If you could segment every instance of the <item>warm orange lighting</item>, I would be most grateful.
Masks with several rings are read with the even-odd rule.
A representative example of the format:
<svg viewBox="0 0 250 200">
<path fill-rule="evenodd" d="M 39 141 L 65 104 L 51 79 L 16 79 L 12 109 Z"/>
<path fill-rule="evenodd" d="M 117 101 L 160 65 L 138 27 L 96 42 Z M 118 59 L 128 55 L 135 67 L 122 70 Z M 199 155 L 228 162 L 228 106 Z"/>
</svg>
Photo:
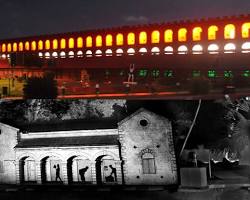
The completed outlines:
<svg viewBox="0 0 250 200">
<path fill-rule="evenodd" d="M 102 37 L 103 36 L 99 35 L 97 36 L 96 37 L 96 47 L 101 47 L 102 45 Z"/>
<path fill-rule="evenodd" d="M 112 35 L 108 34 L 106 37 L 106 46 L 112 46 L 113 40 L 112 39 Z"/>
<path fill-rule="evenodd" d="M 200 41 L 201 39 L 202 28 L 200 27 L 196 27 L 193 29 L 192 38 L 193 36 L 193 41 Z"/>
<path fill-rule="evenodd" d="M 90 36 L 89 35 L 86 39 L 86 47 L 92 47 L 93 43 L 92 45 L 92 37 Z"/>
<path fill-rule="evenodd" d="M 13 51 L 16 52 L 17 50 L 17 43 L 14 43 L 13 46 Z"/>
<path fill-rule="evenodd" d="M 2 52 L 6 52 L 6 44 L 2 44 Z"/>
<path fill-rule="evenodd" d="M 225 26 L 224 31 L 224 38 L 227 39 L 234 39 L 235 37 L 235 26 L 233 24 L 229 24 Z"/>
<path fill-rule="evenodd" d="M 120 46 L 124 44 L 124 41 L 123 34 L 119 33 L 118 35 L 117 33 L 116 40 L 116 45 Z"/>
<path fill-rule="evenodd" d="M 178 35 L 178 40 L 179 42 L 183 42 L 187 41 L 187 29 L 185 28 L 181 28 L 180 30 L 179 28 Z"/>
<path fill-rule="evenodd" d="M 45 49 L 48 50 L 50 49 L 50 42 L 51 41 L 47 40 L 45 42 Z"/>
<path fill-rule="evenodd" d="M 11 52 L 12 46 L 11 48 L 11 43 L 8 43 L 7 47 L 7 51 L 10 52 Z"/>
<path fill-rule="evenodd" d="M 83 46 L 83 41 L 82 37 L 78 37 L 77 40 L 77 48 L 82 48 Z"/>
<path fill-rule="evenodd" d="M 151 43 L 155 43 L 153 44 L 158 43 L 160 42 L 160 32 L 156 30 L 152 32 L 151 37 Z"/>
<path fill-rule="evenodd" d="M 135 34 L 133 33 L 129 33 L 127 37 L 127 44 L 130 45 L 134 45 L 135 43 Z"/>
<path fill-rule="evenodd" d="M 166 30 L 165 29 L 164 36 L 164 42 L 167 43 L 173 42 L 173 31 L 170 29 Z"/>
<path fill-rule="evenodd" d="M 21 42 L 19 42 L 18 49 L 19 51 L 23 51 L 23 43 Z"/>
<path fill-rule="evenodd" d="M 248 23 L 244 23 L 242 26 L 242 38 L 249 38 L 250 23 L 250 22 L 246 22 Z"/>
<path fill-rule="evenodd" d="M 208 30 L 208 40 L 216 40 L 217 36 L 218 27 L 214 25 L 213 25 L 209 27 Z"/>
<path fill-rule="evenodd" d="M 28 51 L 30 50 L 30 45 L 28 41 L 26 42 L 25 43 L 25 50 Z"/>
<path fill-rule="evenodd" d="M 61 49 L 65 49 L 66 47 L 66 41 L 63 37 L 60 42 L 60 47 Z"/>
<path fill-rule="evenodd" d="M 58 49 L 58 40 L 56 39 L 54 39 L 52 43 L 53 50 L 54 49 Z M 53 55 L 52 54 L 52 56 L 53 56 Z"/>
<path fill-rule="evenodd" d="M 74 48 L 74 39 L 72 38 L 71 37 L 68 41 L 68 47 L 70 48 Z"/>
<path fill-rule="evenodd" d="M 38 42 L 38 50 L 43 50 L 43 42 L 44 41 L 40 40 Z"/>
<path fill-rule="evenodd" d="M 146 44 L 147 42 L 147 33 L 145 32 L 140 32 L 139 37 L 139 44 Z"/>
<path fill-rule="evenodd" d="M 36 50 L 36 42 L 34 41 L 32 41 L 31 46 L 31 50 L 34 51 Z"/>
</svg>

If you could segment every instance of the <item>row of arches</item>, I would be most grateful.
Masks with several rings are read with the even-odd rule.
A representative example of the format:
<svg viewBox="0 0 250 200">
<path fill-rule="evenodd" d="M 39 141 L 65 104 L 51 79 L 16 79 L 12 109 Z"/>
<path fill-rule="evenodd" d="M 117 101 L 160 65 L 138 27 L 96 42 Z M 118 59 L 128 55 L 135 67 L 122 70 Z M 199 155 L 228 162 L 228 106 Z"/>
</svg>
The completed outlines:
<svg viewBox="0 0 250 200">
<path fill-rule="evenodd" d="M 115 34 L 117 35 L 108 34 L 105 36 L 98 35 L 95 37 L 91 36 L 87 36 L 86 38 L 81 37 L 65 39 L 65 38 L 49 40 L 50 39 L 45 40 L 20 42 L 8 43 L 7 44 L 3 43 L 1 46 L 1 52 L 34 51 L 41 50 L 49 50 L 66 49 L 81 48 L 85 47 L 89 48 L 94 47 L 100 47 L 104 46 L 109 47 L 116 45 L 116 46 L 129 45 L 135 45 L 137 39 L 139 44 L 148 44 L 146 43 L 156 44 L 160 43 L 163 38 L 165 43 L 169 43 L 173 42 L 174 38 L 174 31 L 171 29 L 167 29 L 162 33 L 158 30 L 153 30 L 150 34 L 146 31 L 141 31 L 138 36 L 138 39 L 134 32 L 131 32 L 126 35 L 121 33 Z M 236 28 L 234 24 L 227 24 L 224 28 L 224 39 L 235 39 L 236 35 Z M 219 27 L 215 25 L 210 25 L 207 30 L 207 40 L 216 40 L 218 36 Z M 202 37 L 203 29 L 202 27 L 194 27 L 192 30 L 192 41 L 201 41 Z M 177 32 L 177 37 L 179 42 L 186 42 L 188 39 L 188 32 L 187 28 L 179 28 Z M 250 22 L 242 24 L 241 30 L 242 38 L 249 38 Z M 163 37 L 160 35 L 163 34 Z"/>
<path fill-rule="evenodd" d="M 208 45 L 206 49 L 201 45 L 199 44 L 194 45 L 189 51 L 188 47 L 186 45 L 182 45 L 177 48 L 176 50 L 171 46 L 166 46 L 163 50 L 163 51 L 158 47 L 154 47 L 150 49 L 148 49 L 145 47 L 139 48 L 137 53 L 134 48 L 130 48 L 126 50 L 121 49 L 116 49 L 115 51 L 111 49 L 106 49 L 108 50 L 103 51 L 99 49 L 95 51 L 88 50 L 84 52 L 84 51 L 80 50 L 76 52 L 74 51 L 64 52 L 66 51 L 56 52 L 44 52 L 46 53 L 39 52 L 38 54 L 40 58 L 70 58 L 79 57 L 77 58 L 86 57 L 84 56 L 89 57 L 95 56 L 99 57 L 104 55 L 107 56 L 111 56 L 115 55 L 117 56 L 121 56 L 125 54 L 130 55 L 136 55 L 134 54 L 138 53 L 141 55 L 150 53 L 154 55 L 159 55 L 160 53 L 167 54 L 185 54 L 189 53 L 190 50 L 192 54 L 202 54 L 206 51 L 210 54 L 216 54 L 222 51 L 225 53 L 232 53 L 236 52 L 237 49 L 235 44 L 233 43 L 226 43 L 221 51 L 220 46 L 214 43 L 209 45 Z M 250 42 L 246 42 L 241 45 L 241 52 L 244 53 L 250 53 Z M 2 58 L 6 58 L 6 54 L 2 54 Z"/>
</svg>

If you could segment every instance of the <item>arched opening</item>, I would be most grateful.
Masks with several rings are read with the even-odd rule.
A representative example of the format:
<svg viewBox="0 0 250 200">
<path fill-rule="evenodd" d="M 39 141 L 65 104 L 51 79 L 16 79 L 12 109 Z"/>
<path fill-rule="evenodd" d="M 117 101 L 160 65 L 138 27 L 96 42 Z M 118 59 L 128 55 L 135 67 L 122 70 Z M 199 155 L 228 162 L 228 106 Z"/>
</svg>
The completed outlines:
<svg viewBox="0 0 250 200">
<path fill-rule="evenodd" d="M 11 43 L 8 43 L 7 47 L 7 51 L 10 52 L 11 52 L 12 48 L 12 47 Z"/>
<path fill-rule="evenodd" d="M 47 40 L 45 42 L 45 49 L 48 50 L 50 49 L 50 42 L 51 41 Z"/>
<path fill-rule="evenodd" d="M 58 49 L 58 40 L 56 39 L 54 39 L 52 43 L 52 46 L 54 50 Z"/>
<path fill-rule="evenodd" d="M 164 48 L 164 54 L 173 54 L 173 47 L 169 46 L 168 46 Z"/>
<path fill-rule="evenodd" d="M 127 51 L 128 55 L 134 55 L 135 54 L 135 50 L 133 48 L 129 48 Z"/>
<path fill-rule="evenodd" d="M 235 53 L 236 49 L 236 45 L 232 43 L 229 43 L 225 45 L 224 48 L 224 53 Z"/>
<path fill-rule="evenodd" d="M 73 38 L 69 38 L 68 42 L 68 46 L 70 49 L 74 48 L 74 39 Z"/>
<path fill-rule="evenodd" d="M 117 171 L 114 158 L 112 156 L 106 155 L 101 155 L 103 156 L 99 156 L 96 160 L 96 166 L 95 164 L 96 170 L 96 180 L 98 185 L 107 184 L 112 184 L 117 183 Z"/>
<path fill-rule="evenodd" d="M 86 39 L 86 47 L 92 47 L 92 37 L 90 36 L 89 35 Z"/>
<path fill-rule="evenodd" d="M 6 52 L 6 44 L 2 44 L 2 52 Z"/>
<path fill-rule="evenodd" d="M 106 37 L 106 46 L 112 46 L 113 44 L 113 39 L 111 34 L 108 34 Z"/>
<path fill-rule="evenodd" d="M 178 54 L 187 54 L 188 53 L 188 49 L 187 46 L 183 45 L 179 47 L 178 50 Z"/>
<path fill-rule="evenodd" d="M 199 44 L 197 44 L 193 46 L 192 51 L 193 54 L 202 54 L 203 50 L 203 47 Z"/>
<path fill-rule="evenodd" d="M 145 152 L 147 153 L 142 154 L 141 158 L 142 160 L 142 170 L 143 174 L 154 174 L 156 173 L 155 160 L 154 155 L 151 153 Z"/>
<path fill-rule="evenodd" d="M 92 51 L 91 50 L 87 50 L 86 53 L 86 57 L 92 57 Z"/>
<path fill-rule="evenodd" d="M 49 59 L 50 58 L 50 54 L 51 53 L 47 52 L 44 54 L 46 59 Z"/>
<path fill-rule="evenodd" d="M 102 45 L 102 37 L 103 36 L 99 35 L 97 36 L 96 37 L 96 47 L 101 47 Z"/>
<path fill-rule="evenodd" d="M 187 29 L 186 28 L 182 28 L 178 30 L 178 40 L 179 42 L 183 42 L 187 41 Z"/>
<path fill-rule="evenodd" d="M 39 40 L 38 45 L 38 50 L 43 50 L 43 41 L 41 40 Z"/>
<path fill-rule="evenodd" d="M 140 32 L 139 37 L 139 44 L 146 44 L 147 42 L 147 34 L 144 30 L 143 32 Z"/>
<path fill-rule="evenodd" d="M 118 35 L 117 33 L 116 40 L 116 45 L 119 46 L 123 45 L 124 43 L 124 41 L 123 34 L 119 33 Z"/>
<path fill-rule="evenodd" d="M 81 156 L 74 156 L 70 158 L 69 158 L 67 162 L 67 169 L 68 179 L 69 183 L 77 184 L 78 183 L 84 184 L 88 184 L 92 183 L 91 164 L 91 161 L 85 157 Z"/>
<path fill-rule="evenodd" d="M 213 25 L 209 27 L 208 30 L 208 40 L 216 40 L 217 36 L 218 27 L 214 25 Z"/>
<path fill-rule="evenodd" d="M 25 157 L 21 159 L 20 159 L 19 163 L 20 175 L 20 182 L 23 183 L 23 182 L 28 183 L 35 183 L 36 181 L 36 169 L 35 160 L 33 158 L 29 157 Z"/>
<path fill-rule="evenodd" d="M 156 30 L 152 32 L 151 37 L 151 43 L 155 44 L 160 42 L 160 32 L 157 30 Z"/>
<path fill-rule="evenodd" d="M 248 23 L 244 23 L 242 26 L 242 38 L 249 38 L 250 23 L 250 22 L 246 22 Z"/>
<path fill-rule="evenodd" d="M 102 51 L 100 50 L 96 50 L 95 54 L 97 58 L 98 57 L 101 57 L 102 55 Z"/>
<path fill-rule="evenodd" d="M 25 50 L 28 51 L 30 50 L 30 45 L 28 41 L 26 42 L 25 43 Z"/>
<path fill-rule="evenodd" d="M 166 31 L 165 29 L 164 36 L 164 41 L 165 43 L 169 43 L 173 42 L 173 31 L 171 29 L 167 29 Z"/>
<path fill-rule="evenodd" d="M 16 52 L 17 50 L 17 43 L 14 43 L 13 46 L 13 51 Z"/>
<path fill-rule="evenodd" d="M 154 55 L 159 55 L 160 53 L 160 49 L 157 47 L 153 47 L 151 50 L 151 54 Z"/>
<path fill-rule="evenodd" d="M 211 44 L 208 46 L 208 50 L 209 54 L 218 54 L 219 52 L 219 46 L 216 44 Z"/>
<path fill-rule="evenodd" d="M 65 49 L 66 47 L 66 41 L 63 37 L 60 42 L 60 47 L 61 49 Z"/>
<path fill-rule="evenodd" d="M 242 47 L 242 53 L 250 53 L 250 42 L 246 42 L 244 44 L 243 42 L 241 49 Z"/>
<path fill-rule="evenodd" d="M 66 54 L 63 50 L 61 53 L 60 51 L 60 57 L 62 58 L 66 58 Z"/>
<path fill-rule="evenodd" d="M 194 41 L 200 41 L 201 39 L 202 28 L 200 27 L 195 27 L 193 30 L 192 34 L 193 40 Z"/>
<path fill-rule="evenodd" d="M 82 37 L 78 37 L 77 40 L 77 48 L 82 48 L 83 46 L 83 41 Z"/>
<path fill-rule="evenodd" d="M 53 52 L 52 55 L 53 58 L 58 58 L 58 53 L 57 52 Z"/>
<path fill-rule="evenodd" d="M 78 59 L 79 58 L 83 57 L 83 52 L 82 51 L 78 51 L 77 54 Z"/>
<path fill-rule="evenodd" d="M 112 50 L 111 49 L 107 49 L 105 52 L 106 56 L 112 56 Z"/>
<path fill-rule="evenodd" d="M 23 51 L 23 43 L 21 42 L 19 42 L 18 49 L 19 51 Z"/>
<path fill-rule="evenodd" d="M 71 50 L 68 54 L 69 59 L 70 58 L 74 58 L 74 52 L 72 51 Z"/>
<path fill-rule="evenodd" d="M 123 52 L 124 53 L 122 49 L 117 49 L 116 52 L 117 57 L 118 56 L 122 56 Z"/>
<path fill-rule="evenodd" d="M 34 41 L 32 41 L 31 46 L 31 50 L 34 51 L 36 50 L 36 42 Z"/>
<path fill-rule="evenodd" d="M 224 31 L 224 38 L 227 39 L 234 39 L 235 37 L 235 26 L 233 24 L 229 24 L 225 26 Z"/>
<path fill-rule="evenodd" d="M 42 183 L 48 183 L 46 182 L 54 183 L 58 183 L 62 184 L 63 180 L 62 167 L 62 162 L 58 157 L 54 156 L 47 156 L 41 160 L 41 175 Z"/>
<path fill-rule="evenodd" d="M 127 44 L 130 45 L 134 45 L 135 43 L 135 34 L 133 33 L 129 33 L 127 37 Z"/>
<path fill-rule="evenodd" d="M 143 55 L 147 53 L 147 49 L 143 47 L 144 48 L 140 48 L 139 51 L 140 54 Z"/>
</svg>

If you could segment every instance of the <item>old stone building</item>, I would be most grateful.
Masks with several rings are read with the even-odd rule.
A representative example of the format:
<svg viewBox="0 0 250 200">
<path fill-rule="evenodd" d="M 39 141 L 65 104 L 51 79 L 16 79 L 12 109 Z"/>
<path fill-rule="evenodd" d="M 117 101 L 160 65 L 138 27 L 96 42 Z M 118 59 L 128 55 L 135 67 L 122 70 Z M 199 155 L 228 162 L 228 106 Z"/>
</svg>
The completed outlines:
<svg viewBox="0 0 250 200">
<path fill-rule="evenodd" d="M 109 122 L 103 123 L 80 121 L 69 123 L 65 121 L 62 123 L 42 125 L 28 125 L 20 127 L 14 127 L 0 122 L 0 184 L 119 184 L 136 185 L 140 184 L 157 185 L 162 185 L 175 184 L 177 181 L 177 175 L 172 133 L 171 122 L 165 118 L 142 108 L 118 123 L 118 124 Z"/>
</svg>

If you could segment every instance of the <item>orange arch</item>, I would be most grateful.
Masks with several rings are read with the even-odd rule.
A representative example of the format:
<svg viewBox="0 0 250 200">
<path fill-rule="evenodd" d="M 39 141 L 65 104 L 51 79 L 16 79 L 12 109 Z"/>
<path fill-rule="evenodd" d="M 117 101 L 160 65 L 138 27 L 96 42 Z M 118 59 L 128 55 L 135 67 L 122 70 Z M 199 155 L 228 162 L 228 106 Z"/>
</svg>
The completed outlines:
<svg viewBox="0 0 250 200">
<path fill-rule="evenodd" d="M 25 50 L 28 51 L 30 50 L 30 45 L 28 41 L 26 42 L 25 43 Z"/>
<path fill-rule="evenodd" d="M 74 39 L 72 38 L 71 37 L 68 41 L 68 47 L 70 48 L 74 48 Z"/>
<path fill-rule="evenodd" d="M 2 52 L 6 52 L 6 44 L 2 44 Z"/>
<path fill-rule="evenodd" d="M 250 22 L 246 22 L 248 23 L 244 23 L 242 26 L 242 38 L 249 38 L 250 23 Z"/>
<path fill-rule="evenodd" d="M 140 32 L 139 37 L 139 44 L 146 44 L 147 42 L 147 34 L 144 30 L 143 32 Z"/>
<path fill-rule="evenodd" d="M 213 25 L 209 27 L 208 30 L 208 40 L 216 40 L 217 36 L 218 27 L 214 25 Z"/>
<path fill-rule="evenodd" d="M 201 39 L 202 28 L 200 27 L 196 27 L 194 28 L 193 29 L 192 33 L 193 41 L 200 41 Z"/>
<path fill-rule="evenodd" d="M 65 49 L 66 47 L 66 41 L 63 37 L 60 41 L 60 47 L 61 49 Z"/>
<path fill-rule="evenodd" d="M 7 51 L 10 52 L 11 52 L 12 48 L 12 47 L 11 43 L 8 43 L 7 47 Z"/>
<path fill-rule="evenodd" d="M 235 37 L 235 26 L 232 24 L 227 24 L 224 29 L 224 38 L 227 39 L 234 39 Z"/>
<path fill-rule="evenodd" d="M 183 42 L 187 41 L 187 29 L 186 28 L 182 28 L 178 30 L 178 40 L 179 42 Z"/>
<path fill-rule="evenodd" d="M 31 50 L 34 51 L 36 50 L 36 42 L 34 41 L 32 41 L 31 46 Z"/>
<path fill-rule="evenodd" d="M 96 47 L 101 47 L 102 45 L 102 36 L 101 35 L 97 35 L 96 38 Z"/>
<path fill-rule="evenodd" d="M 45 49 L 48 50 L 50 49 L 50 42 L 51 41 L 47 40 L 45 42 Z"/>
<path fill-rule="evenodd" d="M 113 42 L 113 39 L 111 34 L 108 34 L 106 37 L 106 46 L 112 46 Z"/>
<path fill-rule="evenodd" d="M 164 42 L 167 43 L 173 42 L 173 31 L 171 29 L 167 29 L 166 31 L 165 29 L 164 36 Z"/>
<path fill-rule="evenodd" d="M 17 45 L 16 41 L 13 45 L 13 51 L 16 52 L 17 50 Z"/>
<path fill-rule="evenodd" d="M 86 39 L 86 47 L 92 47 L 93 43 L 92 37 L 90 36 L 89 35 Z"/>
<path fill-rule="evenodd" d="M 52 48 L 54 49 L 58 49 L 58 40 L 56 39 L 55 38 L 52 42 Z"/>
<path fill-rule="evenodd" d="M 151 43 L 155 43 L 153 44 L 158 43 L 160 42 L 160 32 L 158 30 L 154 30 L 151 35 Z"/>
<path fill-rule="evenodd" d="M 124 44 L 124 39 L 123 34 L 119 33 L 116 35 L 116 45 L 120 46 Z"/>
<path fill-rule="evenodd" d="M 83 46 L 83 41 L 82 37 L 78 37 L 77 40 L 77 48 L 82 48 Z"/>
<path fill-rule="evenodd" d="M 135 43 L 135 34 L 133 33 L 129 33 L 127 37 L 127 44 L 130 45 L 134 45 Z"/>
<path fill-rule="evenodd" d="M 23 51 L 23 43 L 21 42 L 19 42 L 18 49 L 19 51 Z"/>
<path fill-rule="evenodd" d="M 43 42 L 44 41 L 40 40 L 38 42 L 38 50 L 43 50 Z"/>
</svg>

